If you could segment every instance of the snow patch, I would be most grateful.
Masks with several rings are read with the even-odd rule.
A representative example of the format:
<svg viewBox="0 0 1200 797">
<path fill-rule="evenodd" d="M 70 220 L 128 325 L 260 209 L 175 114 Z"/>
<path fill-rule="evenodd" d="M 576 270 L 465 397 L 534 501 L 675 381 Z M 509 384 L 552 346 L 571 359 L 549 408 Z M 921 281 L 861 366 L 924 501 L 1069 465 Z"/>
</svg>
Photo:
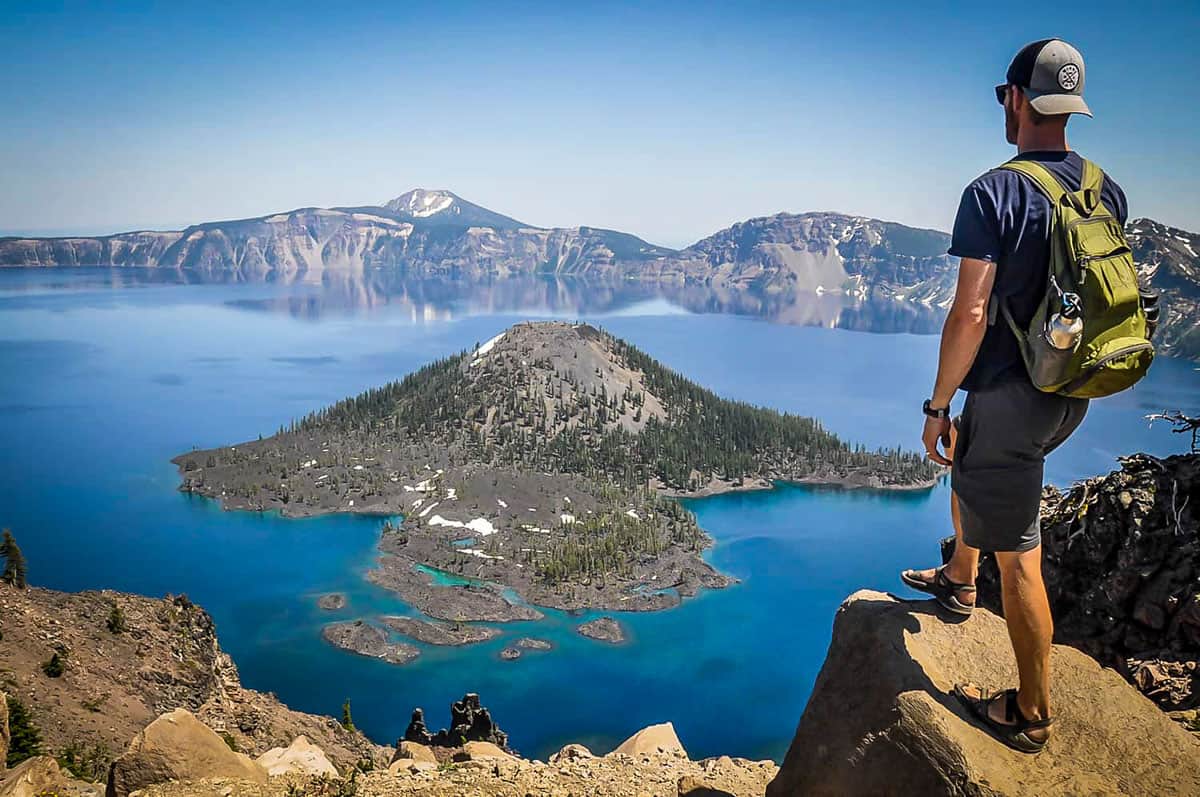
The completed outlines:
<svg viewBox="0 0 1200 797">
<path fill-rule="evenodd" d="M 473 358 L 470 364 L 471 367 L 476 366 L 494 347 L 504 336 L 506 332 L 501 332 L 480 346 L 473 354 Z"/>
<path fill-rule="evenodd" d="M 430 525 L 451 527 L 456 528 L 461 528 L 473 531 L 483 536 L 487 536 L 496 532 L 496 530 L 490 521 L 484 518 L 477 518 L 465 523 L 461 521 L 447 519 L 439 515 L 435 515 L 428 521 Z"/>
<path fill-rule="evenodd" d="M 453 204 L 455 198 L 446 191 L 433 191 L 421 189 L 416 189 L 401 197 L 402 201 L 393 206 L 398 210 L 407 212 L 413 216 L 420 218 L 429 217 L 445 210 Z"/>
<path fill-rule="evenodd" d="M 574 524 L 576 521 L 575 515 L 564 513 L 560 515 L 560 520 L 562 524 Z"/>
<path fill-rule="evenodd" d="M 497 504 L 502 508 L 508 508 L 508 504 L 503 500 L 501 499 L 497 499 Z"/>
<path fill-rule="evenodd" d="M 460 550 L 460 552 L 470 554 L 483 559 L 494 560 L 503 560 L 505 557 L 498 555 L 490 555 L 478 549 L 466 548 Z"/>
<path fill-rule="evenodd" d="M 629 509 L 624 513 L 628 516 L 636 520 L 640 520 L 641 519 L 637 512 L 633 509 Z"/>
<path fill-rule="evenodd" d="M 440 503 L 435 501 L 423 509 L 420 514 L 419 517 L 423 518 L 434 508 Z"/>
</svg>

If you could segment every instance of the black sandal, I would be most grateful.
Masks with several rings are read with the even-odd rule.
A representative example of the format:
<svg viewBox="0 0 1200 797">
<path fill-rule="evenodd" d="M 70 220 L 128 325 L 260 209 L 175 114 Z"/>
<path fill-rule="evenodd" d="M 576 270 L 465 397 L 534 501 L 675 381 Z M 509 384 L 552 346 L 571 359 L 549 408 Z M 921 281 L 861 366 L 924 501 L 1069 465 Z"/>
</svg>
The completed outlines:
<svg viewBox="0 0 1200 797">
<path fill-rule="evenodd" d="M 970 684 L 955 684 L 954 693 L 986 727 L 995 737 L 1010 747 L 1021 752 L 1033 754 L 1040 752 L 1046 746 L 1049 737 L 1039 740 L 1029 736 L 1028 731 L 1041 728 L 1049 728 L 1055 719 L 1030 720 L 1025 717 L 1018 704 L 1016 688 L 987 694 L 983 689 Z M 1005 722 L 1001 723 L 992 718 L 989 712 L 990 705 L 999 697 L 1005 700 Z M 972 687 L 980 693 L 979 697 L 968 695 L 965 690 Z"/>
<path fill-rule="evenodd" d="M 949 580 L 945 574 L 946 564 L 935 569 L 935 575 L 932 581 L 927 581 L 917 576 L 918 571 L 912 570 L 903 571 L 900 575 L 903 582 L 913 589 L 932 595 L 944 609 L 963 616 L 971 616 L 975 605 L 961 602 L 957 597 L 958 591 L 975 593 L 976 589 L 975 585 L 960 584 Z"/>
</svg>

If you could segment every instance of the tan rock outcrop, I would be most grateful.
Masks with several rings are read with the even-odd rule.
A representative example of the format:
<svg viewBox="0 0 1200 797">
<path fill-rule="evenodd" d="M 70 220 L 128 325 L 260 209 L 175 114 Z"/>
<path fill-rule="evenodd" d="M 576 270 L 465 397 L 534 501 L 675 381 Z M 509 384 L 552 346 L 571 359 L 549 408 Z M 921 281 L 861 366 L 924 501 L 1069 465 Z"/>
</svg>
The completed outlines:
<svg viewBox="0 0 1200 797">
<path fill-rule="evenodd" d="M 561 762 L 595 758 L 594 754 L 586 747 L 580 744 L 572 743 L 565 746 L 550 757 L 549 763 L 556 764 Z"/>
<path fill-rule="evenodd" d="M 422 744 L 405 740 L 401 740 L 398 745 L 395 753 L 392 758 L 392 763 L 403 760 L 422 761 L 436 765 L 438 761 L 430 747 Z"/>
<path fill-rule="evenodd" d="M 0 797 L 40 797 L 44 794 L 54 794 L 63 785 L 66 779 L 54 758 L 47 756 L 38 756 L 26 760 L 6 773 L 0 781 Z"/>
<path fill-rule="evenodd" d="M 126 797 L 133 791 L 148 785 L 173 780 L 185 781 L 209 778 L 232 778 L 262 783 L 267 781 L 267 772 L 245 754 L 234 752 L 222 738 L 184 709 L 177 709 L 158 718 L 137 735 L 123 754 L 111 766 L 106 797 Z"/>
<path fill-rule="evenodd" d="M 273 748 L 255 760 L 270 776 L 294 773 L 313 775 L 327 775 L 336 777 L 338 772 L 319 747 L 311 743 L 305 736 L 300 735 L 286 748 Z"/>
<path fill-rule="evenodd" d="M 970 681 L 993 689 L 1016 685 L 1015 665 L 1004 620 L 982 609 L 963 622 L 947 622 L 930 601 L 904 602 L 883 593 L 863 591 L 851 595 L 838 611 L 828 654 L 781 770 L 767 790 L 768 796 L 919 794 L 997 795 L 1200 794 L 1200 744 L 1119 676 L 1073 648 L 1055 645 L 1052 651 L 1052 703 L 1057 719 L 1053 738 L 1044 752 L 1032 757 L 1007 748 L 981 728 L 950 692 L 956 682 Z"/>
<path fill-rule="evenodd" d="M 476 761 L 486 759 L 516 760 L 516 758 L 491 742 L 471 741 L 464 744 L 461 751 L 455 753 L 453 757 L 455 761 Z"/>
<path fill-rule="evenodd" d="M 686 757 L 686 751 L 679 740 L 672 723 L 667 722 L 650 726 L 639 731 L 619 745 L 610 755 L 617 755 L 621 754 L 633 756 L 662 752 L 675 753 Z"/>
</svg>

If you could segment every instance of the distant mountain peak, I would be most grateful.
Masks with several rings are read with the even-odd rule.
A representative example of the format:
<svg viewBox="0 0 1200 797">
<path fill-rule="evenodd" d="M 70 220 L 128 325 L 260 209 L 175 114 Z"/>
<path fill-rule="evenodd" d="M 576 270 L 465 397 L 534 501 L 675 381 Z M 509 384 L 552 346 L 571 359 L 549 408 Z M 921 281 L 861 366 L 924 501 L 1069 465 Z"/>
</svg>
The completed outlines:
<svg viewBox="0 0 1200 797">
<path fill-rule="evenodd" d="M 517 220 L 467 201 L 447 190 L 415 188 L 393 199 L 384 205 L 385 209 L 395 215 L 415 223 L 423 223 L 440 226 L 487 227 L 495 229 L 515 229 L 528 226 Z"/>
<path fill-rule="evenodd" d="M 444 190 L 432 190 L 420 188 L 415 188 L 386 203 L 385 207 L 394 212 L 404 213 L 419 218 L 425 218 L 450 209 L 458 198 L 451 192 Z"/>
</svg>

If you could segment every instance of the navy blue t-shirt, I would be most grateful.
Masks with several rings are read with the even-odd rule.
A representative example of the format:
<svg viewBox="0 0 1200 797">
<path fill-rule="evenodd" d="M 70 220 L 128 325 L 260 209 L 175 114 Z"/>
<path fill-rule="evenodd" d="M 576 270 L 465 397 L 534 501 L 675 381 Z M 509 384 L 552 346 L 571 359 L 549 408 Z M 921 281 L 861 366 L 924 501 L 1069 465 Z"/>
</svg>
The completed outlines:
<svg viewBox="0 0 1200 797">
<path fill-rule="evenodd" d="M 1005 297 L 1015 320 L 1024 327 L 1030 322 L 1045 292 L 1049 259 L 1049 235 L 1050 201 L 1029 177 L 1010 170 L 994 168 L 973 181 L 964 191 L 954 224 L 949 255 L 991 261 L 997 264 L 993 297 Z M 1015 337 L 1001 315 L 997 314 L 997 322 L 988 328 L 976 358 L 961 387 L 967 391 L 980 390 L 1004 380 L 1028 377 Z M 1074 191 L 1080 188 L 1084 160 L 1075 152 L 1051 151 L 1031 151 L 1020 154 L 1019 159 L 1036 161 L 1046 166 L 1067 189 Z M 1123 225 L 1128 214 L 1126 198 L 1121 188 L 1106 174 L 1100 200 Z"/>
</svg>

